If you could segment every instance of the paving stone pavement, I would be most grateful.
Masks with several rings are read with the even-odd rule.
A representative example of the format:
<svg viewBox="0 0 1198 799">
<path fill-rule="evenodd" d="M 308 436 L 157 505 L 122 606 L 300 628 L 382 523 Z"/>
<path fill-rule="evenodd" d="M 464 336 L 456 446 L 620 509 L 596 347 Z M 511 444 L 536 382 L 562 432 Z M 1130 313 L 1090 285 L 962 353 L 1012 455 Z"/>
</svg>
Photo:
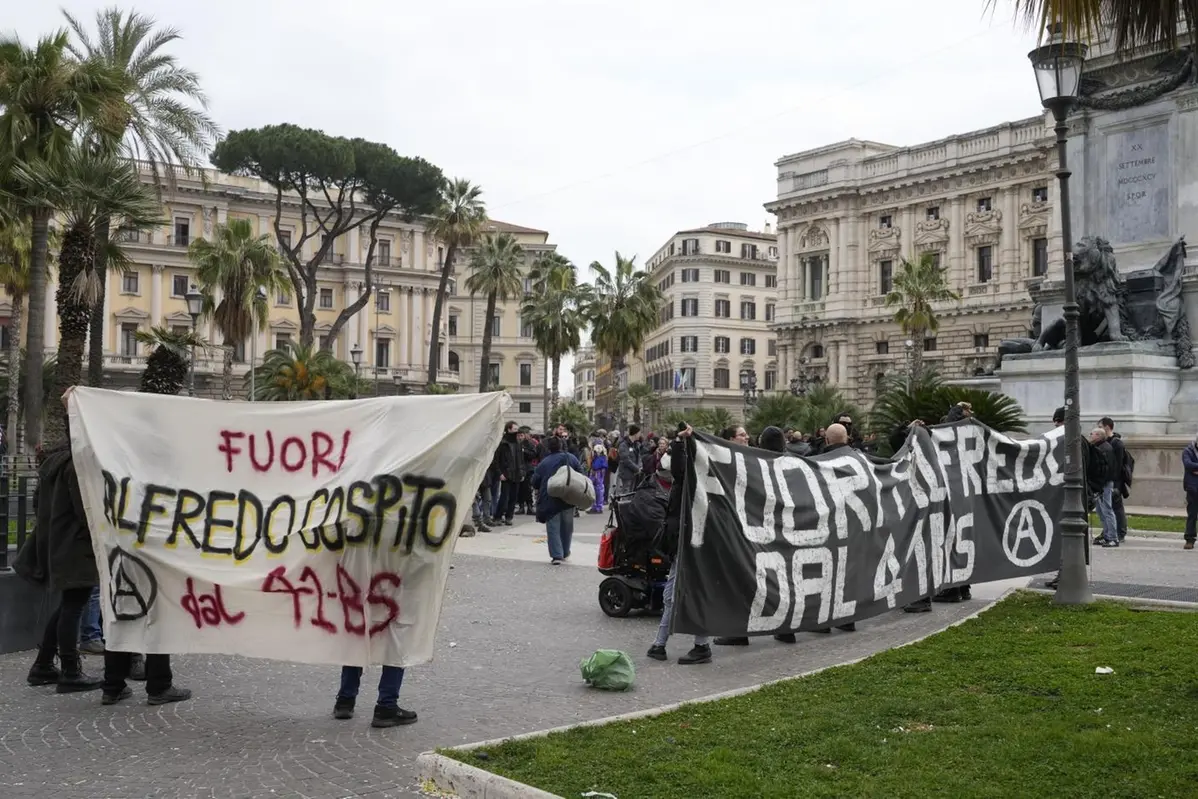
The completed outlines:
<svg viewBox="0 0 1198 799">
<path fill-rule="evenodd" d="M 941 605 L 931 614 L 892 613 L 861 624 L 857 634 L 801 635 L 796 646 L 758 638 L 750 647 L 718 650 L 711 666 L 685 667 L 648 660 L 644 655 L 657 625 L 656 617 L 609 619 L 597 605 L 598 573 L 588 563 L 565 569 L 530 559 L 471 556 L 458 552 L 449 582 L 433 663 L 409 670 L 400 704 L 421 714 L 417 725 L 378 731 L 369 727 L 374 669 L 364 677 L 358 718 L 347 722 L 330 718 L 339 676 L 335 668 L 224 656 L 182 656 L 172 659 L 177 683 L 195 690 L 192 701 L 160 707 L 146 706 L 140 684 L 133 700 L 117 706 L 101 707 L 98 693 L 66 695 L 24 685 L 31 653 L 0 655 L 0 799 L 259 799 L 285 797 L 316 799 L 416 796 L 415 756 L 430 749 L 527 732 L 704 696 L 839 663 L 908 642 L 979 609 L 981 602 Z M 593 691 L 582 685 L 577 663 L 598 648 L 620 648 L 632 654 L 638 668 L 636 690 L 623 695 Z M 603 520 L 581 519 L 580 533 L 594 535 Z M 671 645 L 671 655 L 682 654 L 690 643 L 684 638 Z M 102 671 L 101 659 L 89 658 L 88 669 Z M 534 535 L 527 527 L 497 535 Z"/>
</svg>

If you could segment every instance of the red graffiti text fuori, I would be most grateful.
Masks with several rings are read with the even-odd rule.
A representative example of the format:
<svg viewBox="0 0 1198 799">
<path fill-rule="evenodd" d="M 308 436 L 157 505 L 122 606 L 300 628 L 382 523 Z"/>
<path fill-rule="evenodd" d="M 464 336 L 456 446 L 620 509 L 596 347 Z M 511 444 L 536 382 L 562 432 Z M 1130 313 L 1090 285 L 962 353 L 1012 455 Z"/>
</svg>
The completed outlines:
<svg viewBox="0 0 1198 799">
<path fill-rule="evenodd" d="M 307 470 L 316 478 L 323 469 L 336 474 L 344 465 L 352 431 L 346 430 L 341 434 L 339 448 L 332 434 L 322 431 L 314 431 L 307 437 L 295 436 L 281 437 L 268 430 L 263 433 L 256 433 L 233 430 L 221 430 L 217 449 L 225 456 L 227 471 L 233 474 L 235 467 L 248 465 L 255 472 L 264 473 L 277 469 L 292 474 Z"/>
</svg>

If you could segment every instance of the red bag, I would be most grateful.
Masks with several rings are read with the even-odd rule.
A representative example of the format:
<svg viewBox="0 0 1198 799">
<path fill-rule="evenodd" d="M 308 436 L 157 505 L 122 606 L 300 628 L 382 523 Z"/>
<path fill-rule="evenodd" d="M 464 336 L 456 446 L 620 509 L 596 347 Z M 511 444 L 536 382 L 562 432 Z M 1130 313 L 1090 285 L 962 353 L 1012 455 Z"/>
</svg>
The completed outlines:
<svg viewBox="0 0 1198 799">
<path fill-rule="evenodd" d="M 607 530 L 602 534 L 599 547 L 598 564 L 598 569 L 609 569 L 615 567 L 615 547 L 613 535 L 611 530 Z"/>
</svg>

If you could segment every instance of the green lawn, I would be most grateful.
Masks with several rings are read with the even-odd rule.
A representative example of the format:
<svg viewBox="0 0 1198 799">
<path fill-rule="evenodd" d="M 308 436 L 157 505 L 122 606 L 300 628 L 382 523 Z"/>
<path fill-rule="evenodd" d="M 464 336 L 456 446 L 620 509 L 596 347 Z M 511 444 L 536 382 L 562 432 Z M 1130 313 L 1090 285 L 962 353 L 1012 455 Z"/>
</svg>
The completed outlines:
<svg viewBox="0 0 1198 799">
<path fill-rule="evenodd" d="M 1184 532 L 1186 518 L 1182 517 L 1135 515 L 1129 515 L 1127 518 L 1128 528 L 1132 530 L 1157 531 L 1180 533 Z M 1091 514 L 1091 525 L 1096 528 L 1101 528 L 1101 522 L 1095 514 Z"/>
<path fill-rule="evenodd" d="M 572 731 L 474 752 L 443 751 L 448 755 L 568 798 L 592 789 L 624 797 L 684 798 L 701 797 L 1053 797 L 1198 797 L 1198 763 L 1192 748 L 1198 733 L 1198 614 L 1133 610 L 1110 602 L 1082 608 L 1057 608 L 1045 597 L 1021 592 L 975 619 L 910 647 L 888 651 L 859 664 L 776 685 L 734 699 L 692 705 L 659 717 Z M 641 668 L 680 669 L 689 667 L 654 663 Z M 1095 675 L 1098 666 L 1113 667 L 1114 675 Z M 679 680 L 702 676 L 679 672 Z"/>
</svg>

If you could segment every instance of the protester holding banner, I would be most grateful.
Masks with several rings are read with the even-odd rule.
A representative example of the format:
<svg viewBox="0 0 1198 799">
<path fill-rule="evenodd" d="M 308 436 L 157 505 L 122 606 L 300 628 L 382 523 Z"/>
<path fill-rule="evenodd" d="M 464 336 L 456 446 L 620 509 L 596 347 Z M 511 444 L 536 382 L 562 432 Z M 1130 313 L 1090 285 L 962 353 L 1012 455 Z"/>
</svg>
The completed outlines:
<svg viewBox="0 0 1198 799">
<path fill-rule="evenodd" d="M 398 699 L 405 673 L 405 668 L 383 665 L 378 686 L 378 696 L 374 710 L 371 726 L 375 728 L 386 728 L 417 723 L 418 718 L 417 713 L 398 707 Z M 364 668 L 356 666 L 343 666 L 341 676 L 341 685 L 335 701 L 333 715 L 335 719 L 344 720 L 352 719 Z"/>
<path fill-rule="evenodd" d="M 687 425 L 680 430 L 663 459 L 662 468 L 668 472 L 668 481 L 663 473 L 660 477 L 663 483 L 669 482 L 670 491 L 665 520 L 662 547 L 664 551 L 676 552 L 681 536 L 685 513 L 691 502 L 693 491 L 688 491 L 686 476 L 690 454 L 688 450 L 693 432 L 691 426 Z M 671 566 L 663 594 L 663 612 L 656 637 L 647 654 L 649 658 L 661 661 L 668 660 L 666 648 L 671 629 L 678 562 L 676 557 Z M 711 663 L 710 637 L 703 635 L 694 635 L 692 649 L 676 661 L 681 665 L 693 665 Z"/>
</svg>

